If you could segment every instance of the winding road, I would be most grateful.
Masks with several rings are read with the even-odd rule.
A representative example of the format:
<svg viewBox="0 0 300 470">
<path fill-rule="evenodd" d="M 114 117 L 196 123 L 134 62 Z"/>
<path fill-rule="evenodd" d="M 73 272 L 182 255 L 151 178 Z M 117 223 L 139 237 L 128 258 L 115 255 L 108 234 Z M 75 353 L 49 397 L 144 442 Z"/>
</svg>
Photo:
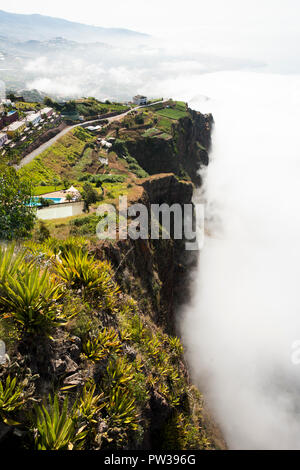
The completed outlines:
<svg viewBox="0 0 300 470">
<path fill-rule="evenodd" d="M 75 125 L 69 126 L 64 129 L 54 137 L 45 143 L 44 143 L 36 149 L 23 158 L 17 166 L 15 167 L 17 170 L 25 166 L 31 162 L 35 158 L 48 148 L 53 145 L 56 141 L 76 127 L 80 127 L 99 122 L 102 118 L 98 118 L 98 119 L 90 121 L 83 122 Z M 133 110 L 147 107 L 166 102 L 168 100 L 160 101 L 146 105 L 136 107 L 118 115 L 104 119 L 110 122 L 118 121 L 124 117 Z"/>
</svg>

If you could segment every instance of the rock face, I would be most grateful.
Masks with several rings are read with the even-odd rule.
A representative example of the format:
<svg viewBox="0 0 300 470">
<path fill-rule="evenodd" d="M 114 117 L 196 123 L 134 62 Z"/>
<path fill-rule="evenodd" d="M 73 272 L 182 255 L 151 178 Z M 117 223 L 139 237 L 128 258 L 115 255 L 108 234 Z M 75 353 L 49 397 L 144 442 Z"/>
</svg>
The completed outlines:
<svg viewBox="0 0 300 470">
<path fill-rule="evenodd" d="M 183 181 L 179 181 L 174 174 L 161 174 L 159 175 L 155 175 L 142 181 L 142 185 L 146 191 L 150 200 L 151 204 L 161 204 L 166 203 L 170 205 L 176 203 L 181 205 L 190 203 L 192 199 L 193 191 L 193 184 Z"/>
<path fill-rule="evenodd" d="M 183 177 L 187 174 L 196 185 L 201 185 L 201 179 L 197 172 L 201 166 L 207 166 L 209 162 L 209 158 L 208 154 L 211 143 L 211 132 L 213 124 L 213 118 L 211 114 L 204 115 L 198 112 L 188 109 L 189 115 L 178 120 L 172 127 L 172 139 L 167 139 L 159 138 L 141 137 L 133 141 L 126 141 L 126 145 L 129 153 L 138 161 L 139 165 L 147 171 L 151 175 L 162 173 L 174 173 L 179 176 Z"/>
<path fill-rule="evenodd" d="M 179 294 L 184 297 L 183 291 L 187 285 L 185 281 L 188 269 L 195 259 L 191 260 L 190 256 L 184 249 L 184 240 L 176 240 L 172 238 L 163 240 L 152 240 L 149 233 L 149 238 L 145 240 L 121 240 L 113 243 L 101 242 L 96 249 L 97 256 L 101 258 L 108 258 L 116 269 L 122 262 L 122 266 L 118 273 L 118 281 L 122 284 L 127 280 L 131 287 L 133 296 L 141 288 L 151 303 L 151 313 L 152 319 L 170 333 L 175 333 L 174 307 Z M 148 178 L 139 180 L 141 191 L 136 192 L 136 200 L 131 199 L 129 203 L 144 203 L 150 210 L 150 205 L 154 204 L 183 205 L 192 203 L 193 186 L 191 182 L 180 181 L 173 173 L 154 175 Z M 138 282 L 139 287 L 133 287 Z"/>
</svg>

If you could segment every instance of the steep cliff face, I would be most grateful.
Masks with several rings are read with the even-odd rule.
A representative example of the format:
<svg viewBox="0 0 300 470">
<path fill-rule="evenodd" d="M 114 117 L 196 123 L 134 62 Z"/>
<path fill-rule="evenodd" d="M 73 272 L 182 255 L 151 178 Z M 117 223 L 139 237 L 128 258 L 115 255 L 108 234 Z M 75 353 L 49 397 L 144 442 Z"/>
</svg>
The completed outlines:
<svg viewBox="0 0 300 470">
<path fill-rule="evenodd" d="M 211 114 L 204 115 L 198 112 L 188 109 L 188 115 L 174 122 L 172 126 L 172 138 L 146 137 L 140 137 L 133 141 L 127 141 L 126 144 L 129 152 L 149 174 L 167 173 L 171 172 L 181 177 L 188 176 L 197 185 L 201 185 L 201 179 L 197 172 L 202 165 L 208 165 L 209 159 L 208 154 L 211 142 L 211 130 L 213 123 L 213 118 Z"/>
<path fill-rule="evenodd" d="M 147 312 L 155 323 L 163 327 L 166 332 L 174 334 L 176 330 L 174 311 L 177 295 L 178 286 L 182 287 L 185 283 L 189 258 L 184 251 L 184 240 L 175 240 L 171 238 L 164 240 L 151 240 L 149 232 L 149 239 L 132 241 L 132 240 L 98 243 L 96 250 L 97 256 L 101 258 L 108 258 L 116 269 L 120 267 L 117 274 L 118 281 L 125 286 L 133 297 L 139 298 L 142 291 Z M 137 203 L 145 204 L 148 208 L 150 218 L 152 204 L 161 204 L 166 203 L 170 205 L 177 204 L 182 205 L 192 203 L 193 186 L 190 182 L 180 181 L 172 174 L 162 174 L 139 180 L 140 191 L 134 191 L 135 199 L 129 197 L 130 204 Z"/>
</svg>

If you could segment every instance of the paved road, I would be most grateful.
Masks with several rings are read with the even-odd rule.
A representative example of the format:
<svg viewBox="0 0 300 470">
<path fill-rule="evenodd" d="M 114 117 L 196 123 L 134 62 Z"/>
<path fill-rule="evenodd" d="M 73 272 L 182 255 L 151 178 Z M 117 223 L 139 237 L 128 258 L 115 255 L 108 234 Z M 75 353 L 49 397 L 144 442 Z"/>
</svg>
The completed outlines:
<svg viewBox="0 0 300 470">
<path fill-rule="evenodd" d="M 19 169 L 30 163 L 33 159 L 39 155 L 44 151 L 51 146 L 60 138 L 71 130 L 77 127 L 84 126 L 98 122 L 102 119 L 98 117 L 98 119 L 81 123 L 71 126 L 66 127 L 66 128 L 48 141 L 30 153 L 22 159 L 19 165 L 14 168 Z M 141 106 L 131 109 L 124 113 L 105 119 L 110 122 L 108 123 L 120 120 L 124 117 L 134 109 L 134 110 L 150 106 L 157 104 L 166 102 L 166 100 L 162 101 L 143 106 Z"/>
</svg>

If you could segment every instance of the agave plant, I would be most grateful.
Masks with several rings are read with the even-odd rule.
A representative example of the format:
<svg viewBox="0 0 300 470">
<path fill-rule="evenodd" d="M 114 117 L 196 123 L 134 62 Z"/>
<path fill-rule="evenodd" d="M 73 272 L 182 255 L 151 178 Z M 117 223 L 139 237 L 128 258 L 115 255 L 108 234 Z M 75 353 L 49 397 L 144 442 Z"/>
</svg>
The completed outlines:
<svg viewBox="0 0 300 470">
<path fill-rule="evenodd" d="M 57 395 L 55 395 L 53 400 L 49 395 L 49 404 L 48 409 L 44 405 L 35 407 L 36 412 L 35 421 L 35 446 L 37 450 L 71 450 L 81 448 L 83 447 L 87 432 L 84 427 L 78 430 L 73 410 L 72 408 L 68 414 L 68 398 L 65 399 L 61 409 L 60 408 Z"/>
<path fill-rule="evenodd" d="M 172 353 L 177 357 L 178 357 L 182 356 L 184 351 L 180 339 L 177 337 L 170 337 L 169 339 L 169 343 Z"/>
<path fill-rule="evenodd" d="M 109 389 L 122 386 L 128 383 L 134 379 L 133 369 L 132 365 L 128 363 L 125 357 L 121 357 L 123 358 L 111 359 L 109 362 L 106 371 L 106 375 L 104 378 L 104 383 L 108 390 Z"/>
<path fill-rule="evenodd" d="M 129 393 L 122 388 L 119 387 L 112 389 L 109 399 L 108 403 L 106 405 L 106 410 L 112 425 L 121 426 L 127 426 L 135 430 L 138 426 L 138 416 L 135 405 L 135 400 L 130 398 Z"/>
<path fill-rule="evenodd" d="M 121 348 L 121 343 L 119 339 L 116 331 L 112 328 L 105 328 L 96 336 L 90 335 L 89 339 L 83 344 L 83 352 L 85 356 L 89 359 L 93 361 L 98 361 L 106 358 L 109 354 L 114 353 L 118 353 Z"/>
<path fill-rule="evenodd" d="M 16 251 L 15 246 L 13 244 L 7 247 L 0 247 L 0 288 L 5 281 L 7 276 L 13 276 L 21 270 L 24 264 L 25 255 L 27 250 Z"/>
<path fill-rule="evenodd" d="M 98 262 L 93 256 L 89 256 L 87 252 L 79 249 L 75 250 L 74 249 L 65 253 L 60 262 L 56 262 L 55 269 L 57 274 L 66 284 L 75 289 L 83 289 L 85 294 L 86 293 L 92 294 L 97 288 L 97 293 L 100 295 L 107 295 L 113 291 L 116 292 L 116 286 L 112 279 L 112 270 L 110 264 L 107 262 Z"/>
<path fill-rule="evenodd" d="M 24 267 L 24 273 L 19 273 L 15 276 L 8 274 L 2 287 L 4 292 L 0 297 L 0 305 L 7 310 L 7 317 L 12 317 L 22 328 L 24 332 L 29 333 L 41 331 L 47 331 L 50 327 L 62 325 L 66 320 L 60 312 L 58 303 L 63 294 L 61 287 L 47 271 L 42 272 L 39 268 L 35 267 L 32 268 Z"/>
<path fill-rule="evenodd" d="M 98 280 L 98 266 L 93 257 L 89 257 L 87 252 L 79 250 L 72 250 L 65 253 L 60 263 L 56 263 L 56 271 L 59 277 L 67 284 L 71 287 L 77 289 L 81 288 L 92 289 L 97 286 Z"/>
<path fill-rule="evenodd" d="M 17 384 L 16 378 L 11 379 L 9 375 L 6 379 L 5 385 L 0 380 L 0 417 L 6 424 L 11 425 L 17 425 L 17 423 L 11 419 L 11 414 L 17 410 L 23 405 L 24 401 L 22 395 L 23 388 L 22 384 Z"/>
<path fill-rule="evenodd" d="M 79 417 L 87 421 L 89 425 L 93 425 L 97 423 L 97 421 L 95 418 L 104 407 L 105 405 L 103 401 L 104 394 L 97 395 L 95 394 L 96 390 L 96 384 L 89 380 L 85 385 L 77 406 Z"/>
</svg>

